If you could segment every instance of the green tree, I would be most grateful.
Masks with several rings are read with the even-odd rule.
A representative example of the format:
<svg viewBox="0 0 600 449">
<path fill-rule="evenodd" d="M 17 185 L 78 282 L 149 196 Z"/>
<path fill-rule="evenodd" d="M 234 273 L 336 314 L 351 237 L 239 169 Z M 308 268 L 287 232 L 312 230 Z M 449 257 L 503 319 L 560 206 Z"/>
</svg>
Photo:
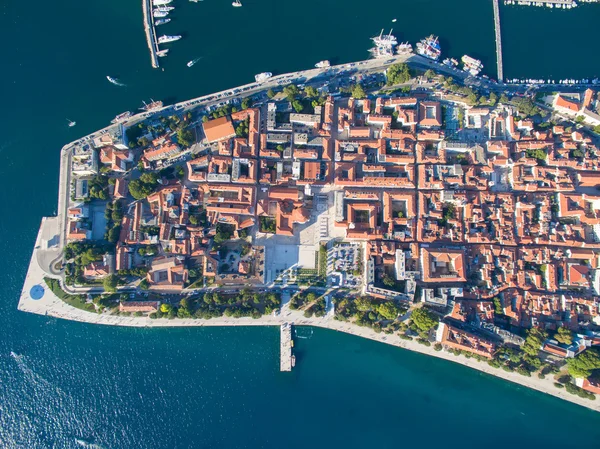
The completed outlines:
<svg viewBox="0 0 600 449">
<path fill-rule="evenodd" d="M 424 76 L 425 78 L 429 80 L 433 79 L 436 75 L 436 74 L 433 70 L 429 69 L 425 71 Z"/>
<path fill-rule="evenodd" d="M 358 84 L 354 84 L 351 88 L 351 94 L 353 98 L 358 99 L 363 99 L 367 96 L 365 91 L 360 83 L 356 83 Z"/>
<path fill-rule="evenodd" d="M 189 129 L 183 129 L 181 128 L 177 130 L 177 141 L 181 146 L 186 147 L 187 147 L 191 146 L 194 142 L 194 133 Z"/>
<path fill-rule="evenodd" d="M 474 105 L 477 104 L 478 100 L 478 97 L 476 93 L 474 92 L 469 92 L 466 99 L 467 101 L 470 105 Z"/>
<path fill-rule="evenodd" d="M 437 326 L 439 320 L 437 316 L 427 309 L 423 308 L 418 308 L 413 311 L 411 315 L 411 320 L 414 325 L 421 331 L 426 332 L 433 328 Z"/>
<path fill-rule="evenodd" d="M 105 277 L 103 281 L 103 286 L 105 291 L 108 292 L 115 292 L 118 284 L 118 276 L 114 275 L 110 275 L 106 277 Z"/>
<path fill-rule="evenodd" d="M 136 180 L 132 180 L 129 184 L 129 190 L 131 194 L 135 199 L 140 200 L 145 198 L 152 193 L 158 184 L 158 175 L 153 172 L 145 172 Z"/>
<path fill-rule="evenodd" d="M 394 287 L 396 284 L 396 280 L 390 276 L 386 273 L 383 277 L 383 284 L 389 287 Z"/>
<path fill-rule="evenodd" d="M 292 106 L 294 110 L 298 113 L 300 113 L 303 111 L 304 107 L 301 101 L 297 100 L 293 100 L 292 102 Z"/>
<path fill-rule="evenodd" d="M 162 303 L 160 306 L 160 311 L 164 314 L 168 314 L 173 308 L 171 304 L 166 303 Z"/>
<path fill-rule="evenodd" d="M 100 260 L 102 257 L 100 253 L 100 251 L 95 248 L 88 248 L 88 249 L 81 253 L 79 257 L 78 264 L 82 266 L 86 266 L 92 262 Z"/>
<path fill-rule="evenodd" d="M 568 329 L 564 327 L 559 327 L 561 328 L 558 328 L 557 332 L 554 336 L 555 339 L 560 343 L 566 344 L 567 345 L 571 345 L 573 341 L 573 337 L 572 332 Z"/>
<path fill-rule="evenodd" d="M 567 362 L 569 374 L 574 377 L 580 377 L 587 378 L 591 376 L 593 370 L 600 369 L 600 355 L 598 350 L 590 348 L 581 353 L 574 358 L 568 360 Z"/>
<path fill-rule="evenodd" d="M 299 89 L 294 84 L 290 84 L 285 87 L 284 87 L 283 91 L 289 101 L 292 102 L 299 94 Z"/>
<path fill-rule="evenodd" d="M 317 90 L 312 86 L 308 86 L 304 89 L 304 93 L 307 98 L 314 98 L 319 97 L 319 94 Z"/>
<path fill-rule="evenodd" d="M 388 68 L 386 73 L 387 79 L 387 84 L 390 85 L 402 84 L 408 82 L 411 78 L 411 73 L 410 69 L 407 64 L 403 63 L 399 63 L 393 65 Z"/>
<path fill-rule="evenodd" d="M 523 116 L 533 116 L 540 113 L 540 107 L 536 106 L 532 99 L 528 97 L 514 97 L 511 102 Z"/>
<path fill-rule="evenodd" d="M 354 303 L 357 310 L 363 312 L 369 311 L 373 308 L 373 304 L 370 298 L 365 296 L 363 296 L 356 299 L 355 299 Z"/>
<path fill-rule="evenodd" d="M 120 236 L 121 226 L 117 225 L 113 227 L 108 231 L 107 240 L 109 243 L 114 244 L 118 241 Z"/>
<path fill-rule="evenodd" d="M 398 314 L 400 313 L 400 309 L 396 303 L 392 301 L 388 301 L 379 305 L 378 309 L 378 313 L 384 317 L 384 318 L 392 320 L 397 318 Z"/>
<path fill-rule="evenodd" d="M 248 97 L 247 97 L 243 99 L 241 103 L 241 109 L 247 109 L 251 107 L 252 106 L 252 102 L 250 98 Z"/>
<path fill-rule="evenodd" d="M 528 331 L 528 334 L 522 347 L 522 350 L 527 354 L 531 356 L 537 356 L 542 346 L 544 341 L 547 337 L 547 333 L 545 331 L 535 328 L 533 328 Z"/>
</svg>

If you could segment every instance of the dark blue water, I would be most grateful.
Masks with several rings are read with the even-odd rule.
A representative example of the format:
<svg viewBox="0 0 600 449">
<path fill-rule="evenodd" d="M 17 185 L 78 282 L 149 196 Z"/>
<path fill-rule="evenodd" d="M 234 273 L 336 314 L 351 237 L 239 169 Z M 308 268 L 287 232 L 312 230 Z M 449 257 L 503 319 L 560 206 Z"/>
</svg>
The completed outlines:
<svg viewBox="0 0 600 449">
<path fill-rule="evenodd" d="M 75 448 L 88 443 L 108 448 L 418 447 L 595 447 L 600 437 L 600 415 L 445 362 L 336 333 L 316 330 L 310 340 L 298 340 L 298 366 L 291 375 L 278 372 L 278 332 L 274 329 L 227 329 L 151 330 L 110 328 L 59 321 L 16 312 L 16 305 L 41 217 L 55 213 L 60 146 L 107 124 L 115 114 L 138 107 L 143 99 L 181 100 L 250 81 L 255 73 L 267 70 L 283 72 L 309 67 L 323 58 L 342 63 L 366 57 L 369 37 L 392 25 L 399 40 L 414 41 L 429 34 L 439 34 L 445 53 L 458 58 L 465 53 L 481 58 L 490 74 L 496 72 L 491 2 L 476 0 L 453 3 L 440 0 L 400 1 L 384 0 L 362 1 L 307 0 L 301 3 L 270 0 L 245 0 L 243 8 L 232 9 L 229 0 L 209 0 L 196 4 L 178 0 L 173 22 L 163 27 L 165 34 L 185 33 L 185 39 L 173 45 L 163 71 L 151 69 L 142 26 L 141 1 L 49 2 L 6 0 L 0 3 L 0 39 L 3 45 L 0 75 L 0 170 L 2 210 L 0 231 L 0 448 Z M 600 73 L 600 59 L 586 59 L 596 34 L 593 22 L 600 10 L 595 4 L 572 11 L 544 11 L 540 9 L 502 9 L 506 76 L 588 76 Z M 105 81 L 106 74 L 118 77 L 128 86 L 120 89 Z M 190 70 L 184 63 L 198 57 L 204 58 Z M 557 27 L 570 28 L 568 35 L 552 32 Z M 65 119 L 77 120 L 77 126 L 70 130 Z"/>
</svg>

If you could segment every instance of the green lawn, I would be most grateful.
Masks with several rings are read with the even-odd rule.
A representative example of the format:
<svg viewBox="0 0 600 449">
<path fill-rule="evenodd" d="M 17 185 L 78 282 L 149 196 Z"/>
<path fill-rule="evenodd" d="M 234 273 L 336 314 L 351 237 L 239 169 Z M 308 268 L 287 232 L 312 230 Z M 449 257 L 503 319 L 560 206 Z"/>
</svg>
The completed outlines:
<svg viewBox="0 0 600 449">
<path fill-rule="evenodd" d="M 96 312 L 94 305 L 85 302 L 85 297 L 82 295 L 73 295 L 69 294 L 62 289 L 58 280 L 46 277 L 44 280 L 47 285 L 54 294 L 63 301 L 68 304 L 79 309 L 84 310 L 90 312 Z"/>
</svg>

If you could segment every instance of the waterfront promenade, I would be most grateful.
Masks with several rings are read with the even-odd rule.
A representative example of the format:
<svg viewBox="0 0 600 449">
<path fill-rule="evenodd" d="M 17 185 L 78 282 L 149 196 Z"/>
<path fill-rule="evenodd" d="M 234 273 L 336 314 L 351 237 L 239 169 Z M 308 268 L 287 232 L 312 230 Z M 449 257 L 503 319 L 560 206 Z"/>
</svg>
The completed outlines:
<svg viewBox="0 0 600 449">
<path fill-rule="evenodd" d="M 248 317 L 241 318 L 221 317 L 209 319 L 151 319 L 147 317 L 121 316 L 93 313 L 72 307 L 54 295 L 43 281 L 43 272 L 37 263 L 36 250 L 34 250 L 24 287 L 18 307 L 21 311 L 63 319 L 94 324 L 146 328 L 229 326 L 280 326 L 286 323 L 296 326 L 312 326 L 341 332 L 368 339 L 464 365 L 482 372 L 556 397 L 582 406 L 600 412 L 600 402 L 578 397 L 554 386 L 554 381 L 550 375 L 544 379 L 523 376 L 515 372 L 508 372 L 498 368 L 494 368 L 483 362 L 462 355 L 456 356 L 443 350 L 438 352 L 431 346 L 425 346 L 414 341 L 403 340 L 393 334 L 378 333 L 367 327 L 360 327 L 351 323 L 337 320 L 330 316 L 305 318 L 301 311 L 289 309 L 289 304 L 284 305 L 278 315 L 268 315 L 255 319 Z M 39 300 L 31 297 L 31 289 L 37 285 L 43 289 L 43 295 Z"/>
</svg>

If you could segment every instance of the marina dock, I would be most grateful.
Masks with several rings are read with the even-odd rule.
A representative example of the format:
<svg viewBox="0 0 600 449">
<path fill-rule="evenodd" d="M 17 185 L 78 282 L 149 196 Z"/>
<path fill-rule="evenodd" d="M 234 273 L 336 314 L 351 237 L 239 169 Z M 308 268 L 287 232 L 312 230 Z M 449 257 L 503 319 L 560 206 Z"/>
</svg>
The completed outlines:
<svg viewBox="0 0 600 449">
<path fill-rule="evenodd" d="M 501 32 L 500 18 L 499 7 L 499 0 L 493 0 L 493 5 L 495 28 L 496 54 L 497 58 L 497 78 L 499 82 L 503 82 L 503 70 L 502 55 Z"/>
<path fill-rule="evenodd" d="M 147 42 L 150 53 L 152 66 L 154 68 L 159 68 L 158 57 L 157 53 L 158 51 L 158 44 L 156 40 L 156 36 L 153 19 L 152 12 L 152 0 L 142 0 L 142 6 L 143 14 L 144 26 L 146 37 Z"/>
<path fill-rule="evenodd" d="M 292 334 L 292 325 L 289 323 L 283 323 L 280 328 L 280 371 L 291 371 L 295 363 L 295 358 L 292 352 L 293 343 Z"/>
</svg>

